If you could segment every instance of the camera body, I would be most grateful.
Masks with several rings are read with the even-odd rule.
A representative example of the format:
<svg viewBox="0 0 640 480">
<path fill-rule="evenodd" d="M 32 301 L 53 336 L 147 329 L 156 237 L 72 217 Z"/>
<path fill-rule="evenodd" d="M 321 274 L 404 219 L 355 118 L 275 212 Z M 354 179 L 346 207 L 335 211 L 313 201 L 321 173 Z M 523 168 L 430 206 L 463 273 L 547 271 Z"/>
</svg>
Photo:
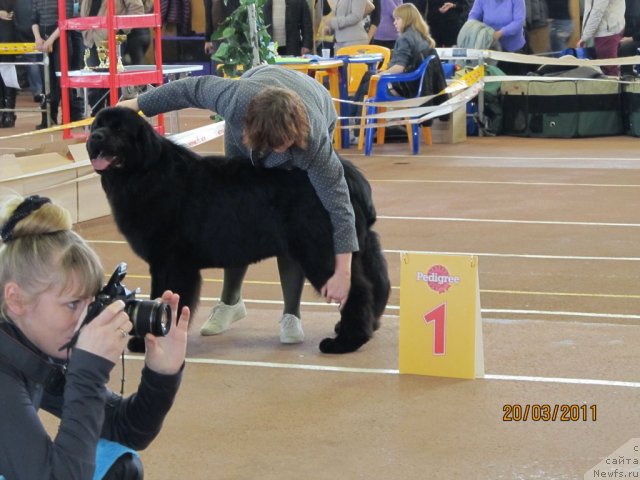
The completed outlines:
<svg viewBox="0 0 640 480">
<path fill-rule="evenodd" d="M 95 296 L 94 301 L 89 304 L 86 315 L 80 328 L 69 343 L 60 348 L 60 350 L 72 347 L 76 342 L 81 328 L 89 323 L 94 319 L 109 305 L 115 301 L 121 300 L 126 304 L 124 309 L 133 325 L 132 336 L 144 337 L 148 332 L 156 336 L 166 336 L 171 328 L 171 310 L 169 305 L 153 300 L 135 300 L 135 293 L 127 289 L 122 282 L 127 272 L 127 266 L 126 262 L 121 262 L 116 268 L 109 280 Z"/>
</svg>

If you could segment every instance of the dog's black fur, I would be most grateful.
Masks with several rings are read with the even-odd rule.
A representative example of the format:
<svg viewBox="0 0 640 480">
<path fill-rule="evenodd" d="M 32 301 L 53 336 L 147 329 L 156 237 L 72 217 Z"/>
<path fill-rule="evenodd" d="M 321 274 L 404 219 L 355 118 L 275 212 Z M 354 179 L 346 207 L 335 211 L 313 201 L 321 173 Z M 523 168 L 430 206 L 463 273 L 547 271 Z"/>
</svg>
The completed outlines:
<svg viewBox="0 0 640 480">
<path fill-rule="evenodd" d="M 213 156 L 203 157 L 158 135 L 149 123 L 132 110 L 117 107 L 102 110 L 93 121 L 87 147 L 94 168 L 98 172 L 118 227 L 136 253 L 149 263 L 151 276 L 151 298 L 158 298 L 164 290 L 170 289 L 180 294 L 182 304 L 194 308 L 198 302 L 201 284 L 200 269 L 216 267 L 240 267 L 270 257 L 288 254 L 300 263 L 307 278 L 318 291 L 333 274 L 335 265 L 331 221 L 303 170 L 257 169 L 247 160 Z M 371 338 L 385 309 L 390 291 L 390 282 L 378 235 L 371 228 L 376 219 L 369 183 L 352 163 L 342 160 L 354 210 L 360 250 L 353 255 L 350 293 L 335 329 L 336 337 L 323 339 L 319 349 L 325 353 L 343 353 L 355 351 Z"/>
</svg>

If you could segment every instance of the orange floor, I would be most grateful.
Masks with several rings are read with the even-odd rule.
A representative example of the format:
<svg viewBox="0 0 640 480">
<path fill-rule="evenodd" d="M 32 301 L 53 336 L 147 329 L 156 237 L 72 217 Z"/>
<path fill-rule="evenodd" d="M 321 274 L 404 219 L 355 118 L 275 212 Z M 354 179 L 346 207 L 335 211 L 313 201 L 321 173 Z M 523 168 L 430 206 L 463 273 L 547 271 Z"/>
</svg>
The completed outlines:
<svg viewBox="0 0 640 480">
<path fill-rule="evenodd" d="M 640 391 L 640 245 L 638 241 L 640 173 L 639 139 L 627 137 L 562 140 L 470 137 L 464 144 L 422 146 L 420 156 L 412 157 L 406 144 L 376 146 L 372 158 L 352 149 L 343 153 L 358 164 L 372 183 L 379 219 L 377 225 L 390 266 L 393 291 L 381 330 L 358 352 L 342 356 L 322 355 L 317 347 L 320 340 L 331 333 L 337 312 L 309 291 L 304 291 L 303 322 L 307 338 L 302 345 L 280 346 L 277 334 L 281 296 L 273 259 L 251 267 L 244 291 L 250 315 L 221 336 L 203 338 L 197 333 L 220 290 L 220 270 L 206 271 L 201 306 L 193 320 L 183 387 L 158 439 L 142 454 L 148 478 L 234 479 L 582 479 L 586 472 L 632 438 L 640 437 L 638 400 Z M 478 254 L 486 378 L 463 380 L 398 374 L 399 254 L 403 251 Z M 133 255 L 108 216 L 78 225 L 78 231 L 91 241 L 109 270 L 119 261 L 129 262 L 128 286 L 149 290 L 147 267 Z M 577 405 L 590 413 L 587 421 L 503 421 L 505 409 L 515 405 Z M 208 113 L 189 109 L 178 116 L 181 130 L 208 122 Z M 134 390 L 141 360 L 133 354 L 126 363 L 127 390 Z M 26 146 L 26 142 L 0 140 L 0 153 Z M 28 130 L 39 119 L 23 114 L 17 131 Z M 219 141 L 197 147 L 200 152 L 220 151 Z M 114 388 L 120 381 L 119 369 L 112 374 Z M 47 417 L 46 423 L 54 433 L 56 422 Z"/>
</svg>

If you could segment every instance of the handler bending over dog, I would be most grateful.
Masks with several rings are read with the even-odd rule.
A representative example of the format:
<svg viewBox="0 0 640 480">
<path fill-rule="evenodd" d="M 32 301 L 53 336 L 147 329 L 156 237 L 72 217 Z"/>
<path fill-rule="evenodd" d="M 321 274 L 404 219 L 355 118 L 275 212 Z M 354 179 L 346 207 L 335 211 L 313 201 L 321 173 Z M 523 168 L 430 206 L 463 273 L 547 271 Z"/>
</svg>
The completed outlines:
<svg viewBox="0 0 640 480">
<path fill-rule="evenodd" d="M 188 78 L 166 84 L 143 94 L 136 99 L 126 100 L 117 105 L 141 111 L 148 116 L 190 107 L 208 109 L 223 116 L 225 120 L 225 154 L 230 157 L 249 157 L 256 168 L 300 169 L 306 171 L 312 184 L 331 219 L 336 257 L 335 272 L 320 291 L 328 303 L 335 302 L 342 308 L 347 300 L 350 288 L 352 252 L 358 251 L 354 214 L 342 166 L 332 144 L 333 134 L 338 118 L 333 102 L 326 88 L 307 75 L 278 66 L 260 66 L 248 70 L 238 79 L 204 76 Z M 284 300 L 284 310 L 280 325 L 280 339 L 282 343 L 298 343 L 303 341 L 304 335 L 300 320 L 300 302 L 304 281 L 304 275 L 299 265 L 288 257 L 278 257 L 278 265 Z M 201 335 L 214 335 L 224 332 L 231 323 L 246 316 L 246 310 L 241 297 L 241 286 L 248 267 L 225 269 L 221 300 L 213 309 L 201 330 Z"/>
</svg>

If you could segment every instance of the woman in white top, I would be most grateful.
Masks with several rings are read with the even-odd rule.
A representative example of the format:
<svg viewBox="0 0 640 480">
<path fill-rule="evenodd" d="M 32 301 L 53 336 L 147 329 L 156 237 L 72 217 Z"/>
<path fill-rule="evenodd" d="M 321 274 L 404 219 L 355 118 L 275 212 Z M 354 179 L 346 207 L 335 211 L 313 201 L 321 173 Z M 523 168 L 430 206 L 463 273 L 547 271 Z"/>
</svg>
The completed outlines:
<svg viewBox="0 0 640 480">
<path fill-rule="evenodd" d="M 327 34 L 333 33 L 335 36 L 334 52 L 342 47 L 352 45 L 369 44 L 368 35 L 365 29 L 363 20 L 365 16 L 366 0 L 338 0 L 333 11 L 334 15 L 330 22 L 330 26 L 326 30 Z"/>
<path fill-rule="evenodd" d="M 624 31 L 625 23 L 625 0 L 585 0 L 582 29 L 582 35 L 577 45 L 578 48 L 586 47 L 589 40 L 593 39 L 597 59 L 617 58 L 618 54 L 618 47 Z M 608 75 L 618 76 L 620 71 L 619 66 L 601 66 L 604 73 Z"/>
</svg>

